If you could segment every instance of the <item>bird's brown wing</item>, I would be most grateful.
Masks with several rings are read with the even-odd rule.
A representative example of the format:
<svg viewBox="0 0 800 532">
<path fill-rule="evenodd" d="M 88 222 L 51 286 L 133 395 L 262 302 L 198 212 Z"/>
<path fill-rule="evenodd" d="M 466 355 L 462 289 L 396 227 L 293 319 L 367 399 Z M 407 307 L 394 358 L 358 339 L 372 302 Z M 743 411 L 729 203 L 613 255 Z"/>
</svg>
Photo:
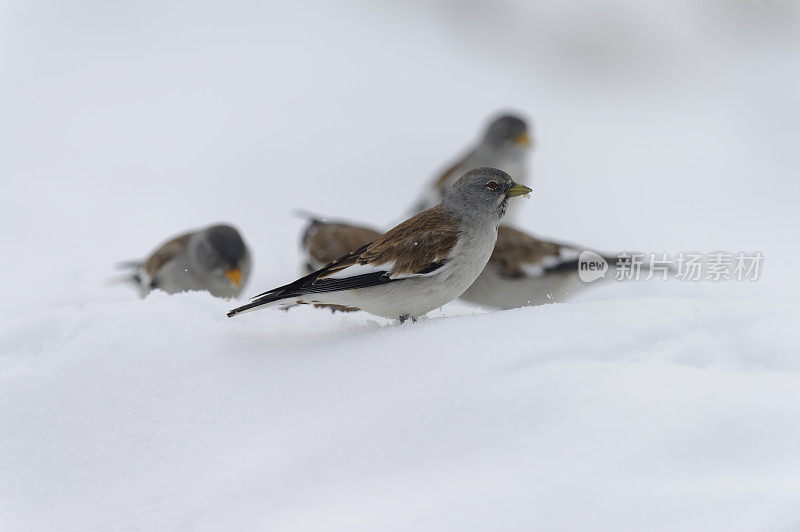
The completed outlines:
<svg viewBox="0 0 800 532">
<path fill-rule="evenodd" d="M 319 272 L 322 279 L 336 275 L 354 265 L 380 267 L 391 276 L 410 275 L 431 272 L 430 268 L 445 261 L 457 242 L 459 234 L 458 223 L 438 206 L 416 215 L 390 230 L 356 252 L 341 258 Z"/>
<path fill-rule="evenodd" d="M 576 248 L 571 246 L 537 238 L 521 231 L 507 226 L 499 226 L 496 244 L 489 262 L 501 275 L 508 277 L 519 277 L 525 275 L 531 266 L 541 266 L 542 270 L 556 265 L 560 260 L 576 260 L 572 256 Z M 564 257 L 566 251 L 569 257 Z"/>
<path fill-rule="evenodd" d="M 148 275 L 153 278 L 156 274 L 166 263 L 185 250 L 192 233 L 188 233 L 176 237 L 163 244 L 146 259 L 142 266 Z"/>
<path fill-rule="evenodd" d="M 320 264 L 326 264 L 332 262 L 369 243 L 381 236 L 380 232 L 364 227 L 349 224 L 318 221 L 312 221 L 310 226 L 306 231 L 303 243 L 306 250 L 311 259 Z"/>
</svg>

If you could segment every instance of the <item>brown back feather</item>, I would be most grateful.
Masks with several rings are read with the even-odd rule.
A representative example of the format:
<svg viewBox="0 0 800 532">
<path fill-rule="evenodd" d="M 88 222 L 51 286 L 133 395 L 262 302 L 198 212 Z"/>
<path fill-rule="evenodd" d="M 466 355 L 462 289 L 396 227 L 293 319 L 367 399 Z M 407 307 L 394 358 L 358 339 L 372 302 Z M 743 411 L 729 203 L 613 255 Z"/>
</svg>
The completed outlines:
<svg viewBox="0 0 800 532">
<path fill-rule="evenodd" d="M 521 231 L 505 226 L 499 226 L 498 231 L 498 237 L 490 261 L 499 271 L 503 275 L 512 277 L 524 275 L 523 267 L 527 264 L 535 264 L 547 256 L 558 255 L 564 246 L 553 242 L 544 241 L 531 236 Z"/>
<path fill-rule="evenodd" d="M 319 263 L 330 263 L 367 244 L 380 237 L 381 233 L 368 228 L 339 223 L 333 223 L 317 222 L 309 232 L 305 244 L 310 256 Z"/>
<path fill-rule="evenodd" d="M 421 272 L 434 263 L 445 259 L 457 242 L 460 231 L 457 223 L 438 206 L 420 213 L 398 225 L 359 250 L 330 265 L 320 277 L 328 276 L 354 264 L 375 264 L 394 263 L 389 274 L 407 274 Z"/>
<path fill-rule="evenodd" d="M 192 234 L 191 232 L 174 238 L 161 246 L 148 257 L 144 263 L 143 266 L 148 275 L 152 277 L 168 262 L 185 249 Z"/>
</svg>

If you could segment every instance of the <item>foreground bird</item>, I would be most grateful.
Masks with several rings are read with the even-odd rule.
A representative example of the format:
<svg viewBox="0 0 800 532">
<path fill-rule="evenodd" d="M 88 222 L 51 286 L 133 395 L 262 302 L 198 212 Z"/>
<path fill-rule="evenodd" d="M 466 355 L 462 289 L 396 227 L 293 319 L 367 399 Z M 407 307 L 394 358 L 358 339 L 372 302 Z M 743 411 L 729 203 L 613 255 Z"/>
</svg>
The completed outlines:
<svg viewBox="0 0 800 532">
<path fill-rule="evenodd" d="M 481 140 L 463 156 L 448 168 L 436 179 L 425 186 L 421 196 L 414 205 L 413 212 L 419 212 L 438 204 L 449 189 L 462 174 L 476 167 L 492 167 L 505 171 L 518 183 L 527 183 L 527 158 L 530 151 L 531 141 L 526 122 L 516 115 L 507 114 L 499 116 L 490 122 Z"/>
<path fill-rule="evenodd" d="M 579 256 L 586 248 L 538 238 L 512 227 L 500 225 L 495 246 L 487 265 L 472 285 L 461 295 L 461 299 L 483 306 L 500 309 L 507 309 L 562 301 L 590 285 L 581 281 L 579 275 Z M 309 271 L 315 270 L 345 253 L 356 249 L 378 237 L 380 233 L 370 228 L 339 222 L 327 222 L 313 218 L 304 232 L 301 242 L 304 255 L 305 266 Z M 597 253 L 613 266 L 617 259 Z M 352 310 L 333 306 L 333 310 Z"/>
<path fill-rule="evenodd" d="M 126 263 L 122 266 L 135 269 L 130 278 L 139 288 L 142 298 L 155 288 L 171 294 L 186 291 L 207 291 L 217 297 L 229 298 L 239 296 L 249 276 L 251 267 L 251 256 L 239 232 L 229 225 L 215 225 L 209 227 L 177 236 L 163 244 L 144 260 Z"/>
<path fill-rule="evenodd" d="M 506 210 L 509 198 L 529 193 L 532 189 L 516 183 L 505 172 L 491 168 L 478 168 L 465 173 L 445 195 L 440 204 L 412 217 L 371 242 L 316 271 L 291 283 L 256 296 L 251 303 L 231 310 L 229 316 L 267 306 L 290 306 L 300 304 L 334 305 L 360 309 L 378 316 L 399 319 L 401 323 L 410 318 L 414 320 L 458 297 L 471 285 L 483 269 L 491 254 L 497 237 L 497 227 Z"/>
</svg>

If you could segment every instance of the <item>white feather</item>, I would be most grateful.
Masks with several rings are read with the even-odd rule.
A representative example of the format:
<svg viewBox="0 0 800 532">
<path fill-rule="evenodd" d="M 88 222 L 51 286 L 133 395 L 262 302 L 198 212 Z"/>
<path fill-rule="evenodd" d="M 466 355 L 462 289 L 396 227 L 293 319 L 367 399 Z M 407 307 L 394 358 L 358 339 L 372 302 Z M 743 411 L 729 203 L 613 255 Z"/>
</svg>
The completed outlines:
<svg viewBox="0 0 800 532">
<path fill-rule="evenodd" d="M 366 274 L 371 274 L 390 271 L 394 264 L 392 261 L 380 264 L 354 264 L 336 272 L 330 275 L 326 275 L 325 278 L 330 279 L 345 279 Z"/>
</svg>

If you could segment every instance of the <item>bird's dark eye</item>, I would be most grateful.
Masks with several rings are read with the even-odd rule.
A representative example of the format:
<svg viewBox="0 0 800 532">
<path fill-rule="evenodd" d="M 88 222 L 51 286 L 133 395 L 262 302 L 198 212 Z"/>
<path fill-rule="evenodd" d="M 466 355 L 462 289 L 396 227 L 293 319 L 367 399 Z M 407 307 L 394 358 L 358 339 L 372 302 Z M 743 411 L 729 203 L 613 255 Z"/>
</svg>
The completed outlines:
<svg viewBox="0 0 800 532">
<path fill-rule="evenodd" d="M 487 183 L 486 187 L 490 190 L 495 190 L 498 185 L 499 184 L 495 181 L 491 181 Z"/>
</svg>

